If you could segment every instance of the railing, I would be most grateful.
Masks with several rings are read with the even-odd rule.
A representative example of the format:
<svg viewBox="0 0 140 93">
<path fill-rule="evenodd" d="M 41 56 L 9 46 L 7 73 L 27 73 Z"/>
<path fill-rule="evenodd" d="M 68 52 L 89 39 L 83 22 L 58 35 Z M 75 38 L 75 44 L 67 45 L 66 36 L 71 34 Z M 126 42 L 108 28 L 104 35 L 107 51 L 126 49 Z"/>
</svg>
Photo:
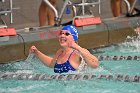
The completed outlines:
<svg viewBox="0 0 140 93">
<path fill-rule="evenodd" d="M 96 0 L 99 2 L 87 3 L 85 2 L 88 0 L 82 0 L 82 2 L 78 4 L 74 4 L 69 0 L 65 0 L 65 1 L 59 15 L 58 14 L 57 10 L 55 8 L 48 0 L 44 0 L 46 4 L 50 6 L 53 10 L 55 14 L 55 19 L 56 25 L 60 25 L 62 16 L 64 12 L 64 10 L 65 10 L 67 5 L 71 5 L 73 9 L 74 13 L 74 16 L 76 16 L 76 11 L 77 13 L 76 8 L 76 6 L 81 6 L 82 8 L 82 12 L 83 16 L 86 14 L 84 13 L 85 11 L 85 6 L 90 5 L 92 5 L 99 4 L 99 14 L 101 11 L 100 10 L 100 0 Z M 94 1 L 95 0 L 93 0 L 93 1 Z"/>
<path fill-rule="evenodd" d="M 3 9 L 0 11 L 0 15 L 6 14 L 5 15 L 8 13 L 10 13 L 10 23 L 13 23 L 13 10 L 16 9 L 20 9 L 18 8 L 13 8 L 13 0 L 9 0 L 9 9 Z M 1 3 L 7 2 L 4 0 L 0 0 Z"/>
</svg>

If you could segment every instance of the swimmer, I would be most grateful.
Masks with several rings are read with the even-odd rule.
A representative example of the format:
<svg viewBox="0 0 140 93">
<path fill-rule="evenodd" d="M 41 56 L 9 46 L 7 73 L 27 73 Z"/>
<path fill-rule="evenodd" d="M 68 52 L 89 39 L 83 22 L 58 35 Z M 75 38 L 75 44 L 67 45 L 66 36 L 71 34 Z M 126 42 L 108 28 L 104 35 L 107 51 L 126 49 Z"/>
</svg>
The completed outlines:
<svg viewBox="0 0 140 93">
<path fill-rule="evenodd" d="M 87 50 L 88 49 L 83 48 L 77 44 L 78 38 L 78 31 L 76 27 L 72 25 L 66 25 L 68 26 L 64 26 L 60 32 L 58 38 L 59 36 L 59 43 L 61 47 L 56 53 L 54 56 L 55 57 L 51 57 L 44 54 L 40 51 L 34 46 L 31 47 L 29 51 L 30 53 L 34 53 L 36 57 L 38 57 L 46 66 L 54 68 L 54 72 L 57 73 L 66 73 L 70 71 L 78 71 L 83 69 L 87 66 L 89 66 L 93 68 L 97 68 L 99 64 L 99 63 L 98 59 Z"/>
</svg>

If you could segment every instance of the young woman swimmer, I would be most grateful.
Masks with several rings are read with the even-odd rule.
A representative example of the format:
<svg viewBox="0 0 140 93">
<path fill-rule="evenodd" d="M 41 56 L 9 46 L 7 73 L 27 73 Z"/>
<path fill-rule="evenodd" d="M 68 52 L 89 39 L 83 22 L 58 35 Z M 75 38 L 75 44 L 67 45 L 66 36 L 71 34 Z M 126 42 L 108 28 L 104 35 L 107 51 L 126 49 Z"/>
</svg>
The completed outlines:
<svg viewBox="0 0 140 93">
<path fill-rule="evenodd" d="M 87 65 L 93 68 L 97 68 L 99 64 L 99 62 L 97 58 L 93 55 L 86 49 L 81 47 L 76 43 L 78 39 L 78 31 L 75 26 L 71 25 L 66 25 L 68 26 L 64 26 L 62 30 L 60 31 L 59 36 L 59 41 L 61 48 L 58 50 L 53 58 L 44 54 L 40 51 L 34 46 L 33 45 L 30 49 L 30 53 L 34 53 L 43 63 L 49 67 L 53 67 L 54 68 L 54 72 L 57 73 L 66 73 L 70 71 L 78 71 L 84 69 Z"/>
</svg>

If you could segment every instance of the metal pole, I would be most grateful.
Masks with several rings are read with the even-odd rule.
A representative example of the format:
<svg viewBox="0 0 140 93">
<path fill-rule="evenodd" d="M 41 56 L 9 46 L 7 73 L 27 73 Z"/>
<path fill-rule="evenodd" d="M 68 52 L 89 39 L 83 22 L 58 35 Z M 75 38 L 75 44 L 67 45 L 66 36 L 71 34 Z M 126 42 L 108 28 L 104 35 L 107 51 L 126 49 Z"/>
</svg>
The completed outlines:
<svg viewBox="0 0 140 93">
<path fill-rule="evenodd" d="M 11 10 L 10 17 L 10 23 L 13 23 L 13 1 L 11 0 L 9 1 L 10 5 L 10 12 Z"/>
<path fill-rule="evenodd" d="M 82 5 L 83 3 L 82 8 L 82 14 L 84 17 L 85 13 L 85 8 L 84 3 L 85 5 L 85 0 L 82 0 Z"/>
<path fill-rule="evenodd" d="M 135 0 L 132 5 L 129 12 L 131 14 L 137 1 L 138 0 Z"/>
<path fill-rule="evenodd" d="M 61 18 L 64 12 L 64 10 L 66 7 L 69 1 L 70 0 L 65 0 L 64 4 L 60 13 L 59 18 Z"/>
<path fill-rule="evenodd" d="M 55 14 L 55 17 L 58 17 L 58 13 L 56 9 L 48 0 L 44 0 L 45 3 L 51 8 L 52 8 Z"/>
<path fill-rule="evenodd" d="M 99 15 L 101 12 L 101 4 L 100 6 L 101 1 L 100 0 L 98 1 L 99 3 Z"/>
</svg>

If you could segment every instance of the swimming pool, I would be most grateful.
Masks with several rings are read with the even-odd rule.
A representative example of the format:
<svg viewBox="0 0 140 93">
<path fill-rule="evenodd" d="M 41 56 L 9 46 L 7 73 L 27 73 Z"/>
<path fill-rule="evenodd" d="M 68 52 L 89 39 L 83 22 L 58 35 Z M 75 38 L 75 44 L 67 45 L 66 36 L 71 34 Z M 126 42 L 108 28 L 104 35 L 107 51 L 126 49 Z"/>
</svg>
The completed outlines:
<svg viewBox="0 0 140 93">
<path fill-rule="evenodd" d="M 85 74 L 88 75 L 94 75 L 98 77 L 91 79 L 87 77 L 83 77 L 80 79 L 69 79 L 71 80 L 65 79 L 56 79 L 54 75 L 53 69 L 49 68 L 45 66 L 36 58 L 31 55 L 30 55 L 26 61 L 22 61 L 14 63 L 6 64 L 1 64 L 0 67 L 0 78 L 1 76 L 0 85 L 0 93 L 39 93 L 37 92 L 44 93 L 140 93 L 140 83 L 139 78 L 136 82 L 130 81 L 126 81 L 124 78 L 119 80 L 115 79 L 112 79 L 100 78 L 100 75 L 113 75 L 113 76 L 117 75 L 121 75 L 126 76 L 126 75 L 134 77 L 136 76 L 140 76 L 140 49 L 139 51 L 140 45 L 140 39 L 135 37 L 128 37 L 126 41 L 127 42 L 121 43 L 123 44 L 112 45 L 107 47 L 94 49 L 90 51 L 95 54 L 100 60 L 100 64 L 99 68 L 95 69 L 94 70 L 89 68 L 85 71 L 81 73 L 80 72 L 81 76 Z M 42 75 L 43 74 L 48 74 L 52 76 L 54 76 L 50 79 L 42 80 L 38 78 L 34 79 L 23 77 L 23 78 L 20 77 L 20 79 L 13 76 L 11 77 L 13 78 L 8 78 L 8 76 L 4 76 L 4 74 L 9 74 L 14 72 L 17 76 L 17 74 L 26 73 L 26 75 L 34 74 L 34 73 Z M 73 75 L 78 74 L 76 73 L 69 73 Z M 63 75 L 66 76 L 68 75 Z"/>
</svg>

